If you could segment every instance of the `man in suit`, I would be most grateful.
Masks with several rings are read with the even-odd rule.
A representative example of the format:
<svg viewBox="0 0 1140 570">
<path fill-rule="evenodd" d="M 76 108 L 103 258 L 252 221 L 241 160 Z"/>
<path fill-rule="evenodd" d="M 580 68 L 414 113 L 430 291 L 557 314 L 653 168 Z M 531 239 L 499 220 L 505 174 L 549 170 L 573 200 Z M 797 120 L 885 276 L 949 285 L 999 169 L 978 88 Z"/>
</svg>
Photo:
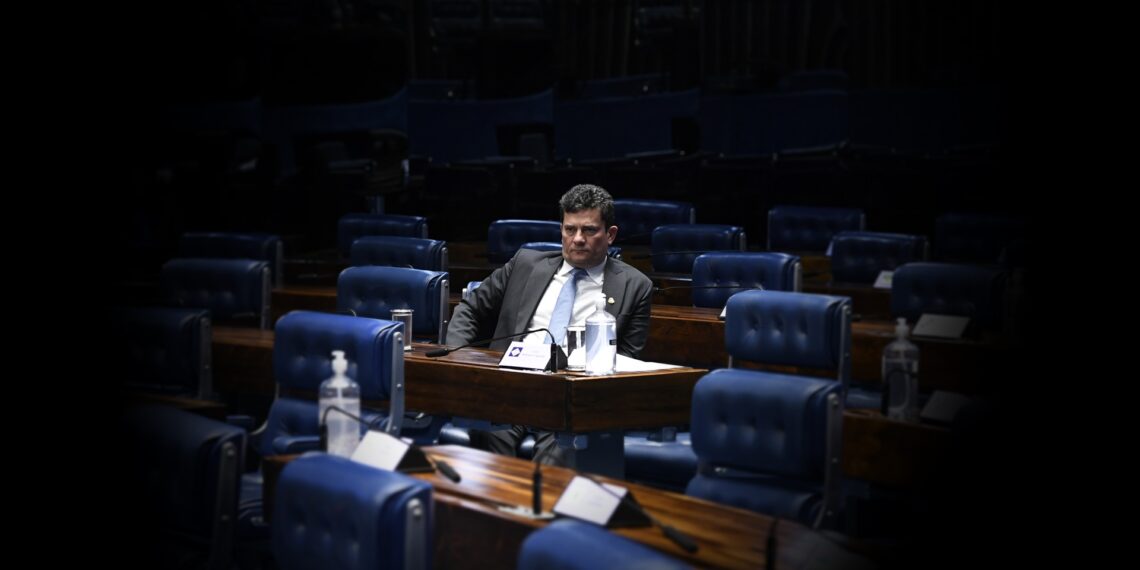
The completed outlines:
<svg viewBox="0 0 1140 570">
<path fill-rule="evenodd" d="M 549 328 L 561 344 L 564 340 L 566 326 L 581 324 L 594 312 L 597 299 L 604 294 L 606 311 L 616 318 L 618 353 L 637 358 L 645 345 L 648 334 L 652 288 L 651 280 L 635 268 L 608 256 L 608 250 L 617 234 L 612 196 L 601 187 L 583 184 L 572 187 L 560 200 L 562 240 L 562 252 L 540 252 L 522 249 L 504 266 L 496 270 L 466 299 L 458 305 L 448 326 L 447 345 L 457 346 L 477 340 L 481 326 L 497 319 L 493 337 L 502 336 L 537 328 Z M 513 426 L 509 429 L 490 432 L 471 430 L 472 445 L 515 457 L 518 443 L 527 435 L 525 426 Z M 564 464 L 553 433 L 540 431 L 536 436 L 535 461 L 548 464 Z M 525 337 L 524 342 L 548 342 L 547 332 L 535 332 Z M 505 350 L 513 339 L 503 339 L 489 345 L 494 350 Z M 560 308 L 559 298 L 573 295 L 572 309 L 567 302 Z"/>
</svg>

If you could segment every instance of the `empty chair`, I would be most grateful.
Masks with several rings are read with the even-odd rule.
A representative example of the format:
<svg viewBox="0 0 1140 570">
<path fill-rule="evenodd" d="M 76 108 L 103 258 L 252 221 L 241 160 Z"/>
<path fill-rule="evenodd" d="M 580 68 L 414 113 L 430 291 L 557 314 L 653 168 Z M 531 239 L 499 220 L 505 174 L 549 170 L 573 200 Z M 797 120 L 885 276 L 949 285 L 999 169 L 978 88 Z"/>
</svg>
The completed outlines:
<svg viewBox="0 0 1140 570">
<path fill-rule="evenodd" d="M 1025 235 L 1025 222 L 1017 218 L 993 214 L 945 213 L 935 219 L 934 247 L 935 259 L 942 261 L 971 262 L 989 264 L 997 264 L 1004 248 Z"/>
<path fill-rule="evenodd" d="M 865 227 L 865 217 L 862 210 L 850 208 L 834 208 L 795 206 L 777 206 L 768 211 L 768 240 L 767 249 L 775 251 L 802 251 L 823 252 L 828 246 L 833 236 L 840 231 L 851 230 L 862 231 Z"/>
<path fill-rule="evenodd" d="M 625 569 L 688 569 L 690 566 L 661 552 L 640 544 L 599 526 L 570 519 L 562 519 L 530 534 L 522 544 L 516 568 L 520 570 L 564 570 Z"/>
<path fill-rule="evenodd" d="M 559 242 L 528 242 L 521 245 L 519 249 L 530 249 L 538 251 L 562 251 L 562 244 Z M 608 249 L 608 256 L 617 259 L 621 259 L 622 248 L 618 246 L 610 246 Z"/>
<path fill-rule="evenodd" d="M 490 263 L 502 264 L 510 260 L 524 243 L 533 242 L 561 242 L 561 223 L 554 221 L 506 219 L 496 221 L 490 224 L 488 231 L 487 252 Z"/>
<path fill-rule="evenodd" d="M 657 226 L 672 224 L 693 224 L 696 220 L 695 208 L 691 203 L 657 200 L 635 200 L 626 199 L 614 201 L 616 223 L 619 228 L 618 240 L 624 243 L 637 244 L 649 244 L 653 231 Z"/>
<path fill-rule="evenodd" d="M 273 283 L 276 287 L 283 285 L 283 269 L 284 265 L 283 242 L 277 235 L 260 233 L 206 232 L 187 232 L 180 237 L 178 243 L 178 256 L 186 258 L 209 258 L 254 259 L 268 262 Z"/>
<path fill-rule="evenodd" d="M 244 464 L 245 432 L 238 428 L 181 410 L 157 406 L 142 406 L 126 410 L 121 417 L 122 438 L 115 442 L 125 468 L 117 471 L 126 474 L 125 487 L 129 494 L 126 506 L 136 512 L 119 514 L 137 525 L 138 533 L 130 535 L 138 542 L 130 546 L 131 554 L 141 556 L 148 567 L 190 567 L 195 554 L 206 562 L 192 565 L 220 569 L 230 568 L 236 529 L 235 523 L 241 473 Z"/>
<path fill-rule="evenodd" d="M 344 215 L 338 222 L 338 248 L 341 255 L 345 258 L 349 257 L 352 243 L 358 238 L 371 235 L 385 235 L 424 238 L 428 238 L 428 225 L 426 217 L 388 214 L 363 214 L 358 213 Z"/>
<path fill-rule="evenodd" d="M 363 236 L 351 244 L 349 257 L 351 265 L 358 266 L 370 265 L 404 267 L 435 271 L 448 271 L 448 257 L 447 242 L 438 240 L 398 236 Z"/>
<path fill-rule="evenodd" d="M 968 265 L 928 262 L 917 262 L 904 265 L 896 270 L 892 279 L 891 300 L 891 314 L 896 317 L 903 317 L 914 323 L 923 313 L 964 316 L 969 317 L 981 330 L 1002 331 L 1004 326 L 1004 299 L 1006 292 L 1006 275 L 1001 269 Z"/>
<path fill-rule="evenodd" d="M 874 232 L 843 231 L 836 234 L 832 239 L 830 247 L 832 280 L 836 282 L 862 283 L 869 284 L 874 282 L 881 271 L 892 271 L 904 264 L 914 261 L 920 261 L 926 258 L 926 239 L 922 236 Z"/>
<path fill-rule="evenodd" d="M 163 265 L 160 276 L 161 297 L 166 305 L 187 308 L 200 308 L 209 310 L 213 321 L 253 321 L 261 328 L 269 328 L 270 273 L 268 263 L 264 261 L 229 259 L 195 259 L 173 259 Z"/>
<path fill-rule="evenodd" d="M 343 458 L 324 454 L 311 454 L 294 460 L 283 469 L 276 488 L 274 515 L 272 523 L 272 546 L 276 565 L 285 570 L 299 570 L 333 568 L 361 570 L 375 570 L 385 568 L 427 569 L 431 567 L 433 529 L 431 484 L 400 473 L 381 470 Z"/>
<path fill-rule="evenodd" d="M 185 309 L 161 307 L 134 307 L 115 310 L 112 321 L 112 331 L 119 358 L 115 360 L 128 388 L 173 395 L 188 396 L 204 399 L 212 396 L 211 381 L 211 329 L 209 312 L 203 309 Z"/>
<path fill-rule="evenodd" d="M 652 266 L 655 272 L 691 273 L 695 259 L 701 254 L 713 251 L 743 251 L 747 249 L 746 238 L 743 228 L 736 226 L 704 224 L 671 224 L 659 226 L 653 230 L 651 243 Z"/>
<path fill-rule="evenodd" d="M 405 342 L 410 343 L 415 333 L 432 335 L 440 344 L 444 341 L 448 314 L 449 282 L 447 272 L 431 271 L 398 267 L 363 266 L 346 268 L 340 275 L 337 282 L 337 308 L 341 311 L 351 311 L 354 315 L 382 319 L 391 319 L 391 309 L 413 309 L 413 331 L 406 331 Z"/>
<path fill-rule="evenodd" d="M 799 256 L 770 252 L 713 252 L 700 255 L 694 261 L 692 270 L 693 304 L 698 307 L 724 307 L 729 297 L 743 290 L 761 288 L 765 290 L 786 291 L 799 291 L 801 287 L 801 265 Z"/>
</svg>

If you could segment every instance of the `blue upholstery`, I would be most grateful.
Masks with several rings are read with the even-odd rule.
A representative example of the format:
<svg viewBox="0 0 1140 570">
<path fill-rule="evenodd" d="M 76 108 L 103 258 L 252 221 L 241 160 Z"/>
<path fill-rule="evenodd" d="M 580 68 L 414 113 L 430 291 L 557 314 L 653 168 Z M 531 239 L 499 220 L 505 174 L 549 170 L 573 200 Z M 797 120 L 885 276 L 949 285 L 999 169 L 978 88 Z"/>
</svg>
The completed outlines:
<svg viewBox="0 0 1140 570">
<path fill-rule="evenodd" d="M 772 291 L 796 291 L 800 289 L 801 266 L 799 257 L 788 254 L 768 252 L 715 252 L 700 255 L 694 260 L 692 268 L 692 296 L 694 306 L 722 308 L 730 297 L 743 290 L 760 287 Z M 710 287 L 727 287 L 722 289 Z"/>
<path fill-rule="evenodd" d="M 436 271 L 448 271 L 448 257 L 447 242 L 439 240 L 398 236 L 365 236 L 354 241 L 351 246 L 349 258 L 351 265 L 358 266 L 374 265 L 381 266 L 408 267 L 418 269 Z"/>
<path fill-rule="evenodd" d="M 652 265 L 654 270 L 660 272 L 691 273 L 694 261 L 698 255 L 712 251 L 742 251 L 747 249 L 745 233 L 743 227 L 724 225 L 696 224 L 669 224 L 656 227 L 652 232 L 651 245 Z"/>
<path fill-rule="evenodd" d="M 261 328 L 268 328 L 270 277 L 268 262 L 263 261 L 228 259 L 173 259 L 163 265 L 160 276 L 160 286 L 164 302 L 171 306 L 208 309 L 214 321 L 249 318 L 256 320 Z"/>
<path fill-rule="evenodd" d="M 424 238 L 428 238 L 428 226 L 426 217 L 389 214 L 369 214 L 356 213 L 343 215 L 338 222 L 338 247 L 341 254 L 345 258 L 349 257 L 352 243 L 360 237 L 374 235 L 386 235 Z"/>
<path fill-rule="evenodd" d="M 122 349 L 121 359 L 115 361 L 128 386 L 157 392 L 206 398 L 211 397 L 211 326 L 208 311 L 201 309 L 183 309 L 159 307 L 117 309 L 113 316 L 112 327 L 117 347 Z"/>
<path fill-rule="evenodd" d="M 391 318 L 391 309 L 413 309 L 413 331 L 406 331 L 406 335 L 431 334 L 442 343 L 444 332 L 444 326 L 448 313 L 449 282 L 447 272 L 431 271 L 398 267 L 364 266 L 347 268 L 338 276 L 337 289 L 337 308 L 342 311 L 351 310 L 358 316 L 386 319 Z M 405 342 L 412 342 L 410 337 Z"/>
<path fill-rule="evenodd" d="M 374 570 L 384 568 L 430 568 L 433 530 L 431 485 L 400 473 L 380 470 L 344 458 L 321 454 L 312 454 L 294 460 L 283 469 L 276 489 L 272 536 L 273 551 L 276 564 L 284 570 L 335 568 L 349 570 Z"/>
<path fill-rule="evenodd" d="M 891 314 L 896 317 L 904 317 L 913 323 L 924 313 L 967 316 L 985 330 L 1000 330 L 1003 325 L 1004 312 L 1003 303 L 1006 290 L 1006 275 L 1001 269 L 967 265 L 927 262 L 905 264 L 896 270 L 892 279 L 891 300 Z"/>
<path fill-rule="evenodd" d="M 730 358 L 756 361 L 766 363 L 837 371 L 837 379 L 846 387 L 850 377 L 850 361 L 851 339 L 850 324 L 851 300 L 845 297 L 788 292 L 751 290 L 736 294 L 728 300 L 725 324 L 725 342 Z"/>
<path fill-rule="evenodd" d="M 137 506 L 146 510 L 138 522 L 145 531 L 159 530 L 180 537 L 188 537 L 209 551 L 209 568 L 228 568 L 233 546 L 240 476 L 244 464 L 245 434 L 241 429 L 177 409 L 155 406 L 142 406 L 124 411 L 120 424 L 124 438 L 118 441 L 128 466 L 118 471 L 129 475 L 127 488 L 132 490 Z M 139 548 L 155 548 L 154 557 L 169 555 L 170 551 L 161 551 L 145 537 L 139 537 Z M 154 567 L 175 566 L 175 560 L 154 559 Z M 187 559 L 179 557 L 178 561 L 185 565 Z"/>
<path fill-rule="evenodd" d="M 505 263 L 511 259 L 522 245 L 529 242 L 561 242 L 561 227 L 559 222 L 551 221 L 506 219 L 494 221 L 490 225 L 488 231 L 487 251 L 489 262 L 499 264 Z"/>
<path fill-rule="evenodd" d="M 556 521 L 539 530 L 532 532 L 523 543 L 519 555 L 517 570 L 587 570 L 604 569 L 649 570 L 689 569 L 690 566 L 661 552 L 640 544 L 599 526 L 570 519 Z"/>
<path fill-rule="evenodd" d="M 1025 224 L 1023 220 L 997 215 L 958 213 L 946 213 L 936 218 L 934 241 L 936 259 L 946 261 L 972 262 L 990 264 L 997 263 L 1002 251 L 1007 245 L 1024 236 Z"/>
<path fill-rule="evenodd" d="M 261 233 L 199 232 L 188 232 L 181 236 L 178 243 L 178 256 L 186 258 L 207 258 L 254 259 L 268 262 L 274 285 L 283 285 L 283 242 L 277 235 Z"/>
<path fill-rule="evenodd" d="M 699 473 L 688 485 L 686 494 L 795 520 L 806 525 L 816 525 L 821 522 L 826 495 L 836 498 L 829 487 L 837 488 L 841 384 L 832 380 L 736 369 L 718 369 L 704 376 L 694 388 L 691 419 L 693 449 L 700 461 Z M 826 515 L 832 519 L 835 514 L 833 504 Z"/>
<path fill-rule="evenodd" d="M 562 251 L 562 244 L 559 242 L 528 242 L 521 245 L 519 249 L 530 249 L 538 251 Z M 610 246 L 608 249 L 608 256 L 617 259 L 621 259 L 622 248 L 618 246 Z"/>
<path fill-rule="evenodd" d="M 687 485 L 697 472 L 698 466 L 698 459 L 692 448 L 690 432 L 677 432 L 673 440 L 659 441 L 658 432 L 636 431 L 627 431 L 624 438 L 625 478 L 629 481 L 666 489 L 678 493 L 684 493 Z"/>
<path fill-rule="evenodd" d="M 901 234 L 870 232 L 845 231 L 835 234 L 830 245 L 831 258 L 830 262 L 832 277 L 834 282 L 873 283 L 881 271 L 891 271 L 904 264 L 925 259 L 926 255 L 926 239 L 922 236 Z"/>
<path fill-rule="evenodd" d="M 768 211 L 768 249 L 775 251 L 825 251 L 833 236 L 840 231 L 851 230 L 862 231 L 865 226 L 865 217 L 862 210 L 850 208 L 831 208 L 796 206 L 777 206 Z"/>
<path fill-rule="evenodd" d="M 637 244 L 649 244 L 653 231 L 657 226 L 672 224 L 693 224 L 696 220 L 695 208 L 691 203 L 670 201 L 622 199 L 614 201 L 616 224 L 619 228 L 618 239 L 624 243 Z"/>
</svg>

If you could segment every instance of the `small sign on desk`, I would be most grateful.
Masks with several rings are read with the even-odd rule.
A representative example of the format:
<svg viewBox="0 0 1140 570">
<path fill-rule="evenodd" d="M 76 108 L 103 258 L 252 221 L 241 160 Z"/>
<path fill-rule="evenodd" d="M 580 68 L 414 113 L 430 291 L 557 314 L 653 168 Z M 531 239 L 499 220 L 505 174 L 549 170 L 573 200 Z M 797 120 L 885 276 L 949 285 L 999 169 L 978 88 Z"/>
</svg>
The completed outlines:
<svg viewBox="0 0 1140 570">
<path fill-rule="evenodd" d="M 969 323 L 969 317 L 933 314 L 922 314 L 915 326 L 913 332 L 914 336 L 924 336 L 951 339 L 961 339 Z"/>
<path fill-rule="evenodd" d="M 525 344 L 520 341 L 514 341 L 508 347 L 499 363 L 499 367 L 505 367 L 535 370 L 544 370 L 550 360 L 551 354 L 550 344 Z"/>
</svg>

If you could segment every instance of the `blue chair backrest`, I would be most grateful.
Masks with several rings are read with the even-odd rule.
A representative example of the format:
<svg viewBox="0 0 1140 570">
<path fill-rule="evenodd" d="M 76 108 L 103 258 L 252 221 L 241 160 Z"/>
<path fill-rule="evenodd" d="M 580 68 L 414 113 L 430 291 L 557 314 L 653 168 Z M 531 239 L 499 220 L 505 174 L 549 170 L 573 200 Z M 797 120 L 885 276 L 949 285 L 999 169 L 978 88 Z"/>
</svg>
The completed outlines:
<svg viewBox="0 0 1140 570">
<path fill-rule="evenodd" d="M 343 215 L 338 222 L 338 247 L 341 254 L 345 258 L 349 257 L 352 243 L 360 237 L 372 235 L 386 235 L 424 238 L 428 238 L 428 227 L 427 218 L 420 216 L 412 216 L 389 214 L 369 214 L 356 213 Z"/>
<path fill-rule="evenodd" d="M 272 531 L 272 548 L 278 566 L 285 570 L 336 568 L 348 570 L 374 570 L 382 568 L 430 568 L 433 530 L 431 485 L 398 472 L 384 471 L 343 458 L 324 454 L 310 454 L 292 461 L 283 470 L 277 483 Z"/>
<path fill-rule="evenodd" d="M 519 249 L 528 249 L 545 252 L 548 251 L 562 251 L 562 244 L 559 242 L 528 242 L 521 245 Z M 622 248 L 618 246 L 610 246 L 608 249 L 608 256 L 617 259 L 621 259 Z"/>
<path fill-rule="evenodd" d="M 694 307 L 724 307 L 729 297 L 744 290 L 760 288 L 771 291 L 799 291 L 801 284 L 801 266 L 799 257 L 790 254 L 767 252 L 713 252 L 698 256 L 694 261 L 692 271 L 692 295 Z"/>
<path fill-rule="evenodd" d="M 615 218 L 619 231 L 617 239 L 624 243 L 637 244 L 650 244 L 653 230 L 660 225 L 677 224 L 693 224 L 696 220 L 695 208 L 691 203 L 670 201 L 622 199 L 614 201 Z"/>
<path fill-rule="evenodd" d="M 208 311 L 201 309 L 184 309 L 160 307 L 118 308 L 113 316 L 112 328 L 117 347 L 122 349 L 121 358 L 116 360 L 129 388 L 206 398 L 212 396 L 211 379 L 211 325 Z"/>
<path fill-rule="evenodd" d="M 343 311 L 351 310 L 358 316 L 385 319 L 391 319 L 391 309 L 413 309 L 413 331 L 406 331 L 408 343 L 414 333 L 435 335 L 442 343 L 446 319 L 448 315 L 449 273 L 398 267 L 363 266 L 346 268 L 338 277 L 337 288 L 337 309 Z"/>
<path fill-rule="evenodd" d="M 561 242 L 561 226 L 559 222 L 534 220 L 506 219 L 496 221 L 491 223 L 488 230 L 487 252 L 489 261 L 498 264 L 505 263 L 511 259 L 522 245 L 529 242 Z"/>
<path fill-rule="evenodd" d="M 160 406 L 142 406 L 125 410 L 120 419 L 124 437 L 115 443 L 121 447 L 129 467 L 123 470 L 131 479 L 128 486 L 147 510 L 146 528 L 158 528 L 183 536 L 189 535 L 210 546 L 210 568 L 227 568 L 232 551 L 241 474 L 244 467 L 245 433 L 242 429 L 184 411 Z M 173 560 L 154 560 L 162 565 L 175 565 Z"/>
<path fill-rule="evenodd" d="M 349 259 L 352 266 L 365 266 L 369 265 L 403 267 L 435 271 L 448 271 L 448 253 L 446 241 L 398 236 L 365 236 L 354 241 L 351 245 Z"/>
<path fill-rule="evenodd" d="M 895 271 L 892 279 L 891 300 L 891 314 L 896 317 L 904 317 L 913 323 L 924 313 L 965 316 L 969 317 L 986 330 L 1000 330 L 1004 323 L 1004 298 L 1006 290 L 1006 275 L 1001 269 L 968 265 L 928 262 L 917 262 L 904 265 Z"/>
<path fill-rule="evenodd" d="M 865 217 L 862 210 L 850 208 L 831 208 L 796 206 L 776 206 L 768 211 L 768 249 L 778 251 L 825 251 L 835 233 L 847 230 L 863 230 L 865 226 Z"/>
<path fill-rule="evenodd" d="M 834 518 L 838 468 L 838 446 L 841 421 L 840 384 L 833 380 L 737 369 L 718 369 L 702 377 L 694 388 L 691 413 L 692 447 L 700 465 L 698 473 L 689 483 L 686 494 L 795 520 L 803 524 L 815 526 L 826 516 Z"/>
<path fill-rule="evenodd" d="M 268 262 L 252 260 L 188 258 L 171 260 L 163 265 L 160 276 L 160 286 L 164 302 L 171 306 L 208 309 L 214 321 L 245 318 L 255 319 L 261 328 L 268 328 L 270 277 Z"/>
<path fill-rule="evenodd" d="M 1025 229 L 1025 221 L 1015 218 L 997 215 L 960 213 L 946 213 L 936 218 L 934 240 L 935 258 L 941 261 L 951 261 L 996 264 L 1004 248 L 1019 238 L 1024 237 Z"/>
<path fill-rule="evenodd" d="M 850 378 L 851 329 L 850 324 L 851 300 L 844 297 L 788 292 L 750 290 L 734 295 L 728 299 L 725 324 L 725 345 L 731 359 L 740 359 L 772 364 L 820 369 L 837 370 L 836 378 L 845 388 Z"/>
<path fill-rule="evenodd" d="M 561 519 L 531 533 L 522 544 L 518 559 L 517 570 L 586 570 L 619 568 L 628 569 L 639 569 L 678 570 L 691 568 L 690 566 L 661 552 L 633 541 L 600 526 L 571 519 Z"/>
<path fill-rule="evenodd" d="M 701 254 L 713 251 L 745 251 L 747 247 L 744 229 L 737 226 L 702 224 L 670 224 L 659 226 L 653 230 L 651 243 L 652 266 L 655 271 L 679 273 L 691 273 L 694 260 Z"/>
<path fill-rule="evenodd" d="M 920 261 L 926 258 L 926 239 L 922 236 L 889 233 L 845 231 L 835 234 L 830 245 L 832 278 L 834 282 L 873 283 L 881 271 L 891 271 L 904 264 L 915 261 Z"/>
<path fill-rule="evenodd" d="M 283 285 L 283 242 L 277 235 L 261 233 L 202 232 L 188 232 L 181 236 L 178 243 L 178 256 L 185 258 L 218 258 L 263 260 L 268 262 L 274 285 L 279 286 Z"/>
</svg>

